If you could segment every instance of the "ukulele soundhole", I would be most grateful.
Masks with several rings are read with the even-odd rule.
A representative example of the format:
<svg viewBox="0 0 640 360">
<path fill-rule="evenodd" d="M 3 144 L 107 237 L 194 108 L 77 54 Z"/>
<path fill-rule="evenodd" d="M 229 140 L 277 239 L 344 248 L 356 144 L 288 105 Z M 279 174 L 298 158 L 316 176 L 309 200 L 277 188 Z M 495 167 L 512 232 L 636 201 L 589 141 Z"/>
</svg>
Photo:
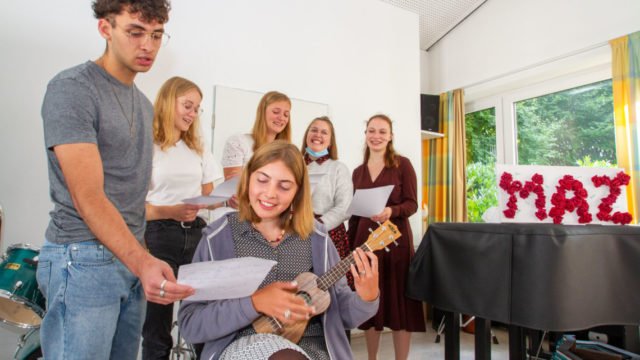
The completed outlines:
<svg viewBox="0 0 640 360">
<path fill-rule="evenodd" d="M 296 294 L 303 299 L 306 303 L 307 305 L 311 305 L 312 303 L 312 298 L 310 294 L 304 291 L 301 291 Z"/>
</svg>

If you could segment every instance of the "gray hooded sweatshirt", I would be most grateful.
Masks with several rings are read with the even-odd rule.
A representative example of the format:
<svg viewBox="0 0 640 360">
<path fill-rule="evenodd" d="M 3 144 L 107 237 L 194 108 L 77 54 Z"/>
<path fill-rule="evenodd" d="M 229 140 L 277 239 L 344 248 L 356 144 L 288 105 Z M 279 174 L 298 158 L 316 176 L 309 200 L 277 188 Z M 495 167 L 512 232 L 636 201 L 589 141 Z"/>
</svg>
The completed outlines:
<svg viewBox="0 0 640 360">
<path fill-rule="evenodd" d="M 178 317 L 181 334 L 188 343 L 205 343 L 201 359 L 218 359 L 224 350 L 235 338 L 238 331 L 249 325 L 260 316 L 253 306 L 250 297 L 235 299 L 207 301 L 183 301 L 178 313 Z M 331 304 L 325 313 L 321 315 L 326 343 L 330 357 L 335 360 L 352 359 L 353 355 L 344 329 L 353 329 L 377 313 L 379 298 L 371 302 L 364 301 L 348 287 L 344 276 L 335 284 L 329 289 Z M 198 262 L 235 258 L 234 244 L 231 229 L 226 214 L 206 227 L 193 259 L 193 263 Z M 341 260 L 333 243 L 320 223 L 316 223 L 314 230 L 310 237 L 312 244 L 313 272 L 320 277 Z"/>
</svg>

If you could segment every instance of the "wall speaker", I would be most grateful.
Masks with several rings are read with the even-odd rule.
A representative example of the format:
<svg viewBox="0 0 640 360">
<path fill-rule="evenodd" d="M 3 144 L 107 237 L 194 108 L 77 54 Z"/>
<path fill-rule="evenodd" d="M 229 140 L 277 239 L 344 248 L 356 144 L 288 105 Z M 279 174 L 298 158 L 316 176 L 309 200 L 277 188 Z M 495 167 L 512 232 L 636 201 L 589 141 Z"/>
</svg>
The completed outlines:
<svg viewBox="0 0 640 360">
<path fill-rule="evenodd" d="M 420 94 L 421 112 L 421 130 L 424 130 L 434 132 L 439 132 L 439 95 Z"/>
</svg>

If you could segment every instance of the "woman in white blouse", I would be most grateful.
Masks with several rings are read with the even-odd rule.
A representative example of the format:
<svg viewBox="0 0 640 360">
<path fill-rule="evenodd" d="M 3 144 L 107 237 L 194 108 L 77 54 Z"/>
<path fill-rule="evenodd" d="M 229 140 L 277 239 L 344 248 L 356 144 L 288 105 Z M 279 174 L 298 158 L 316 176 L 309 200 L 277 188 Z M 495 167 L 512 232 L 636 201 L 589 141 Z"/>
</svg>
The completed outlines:
<svg viewBox="0 0 640 360">
<path fill-rule="evenodd" d="M 152 178 L 146 201 L 146 223 L 145 242 L 150 252 L 155 256 L 167 262 L 176 274 L 179 266 L 190 263 L 201 236 L 201 231 L 206 225 L 205 219 L 206 211 L 203 205 L 191 205 L 183 203 L 183 199 L 211 193 L 214 180 L 223 177 L 220 168 L 214 161 L 211 152 L 205 148 L 199 135 L 199 118 L 202 93 L 198 86 L 189 80 L 175 76 L 163 84 L 154 103 L 154 117 L 153 126 L 154 146 Z M 145 322 L 143 328 L 143 359 L 169 358 L 172 345 L 171 329 L 173 313 L 173 304 L 164 305 L 148 302 Z"/>
<path fill-rule="evenodd" d="M 263 145 L 270 143 L 277 139 L 291 142 L 291 128 L 290 121 L 291 101 L 287 95 L 276 91 L 270 91 L 263 95 L 258 105 L 256 112 L 256 116 L 251 133 L 247 134 L 237 134 L 228 138 L 223 149 L 222 160 L 222 164 L 225 180 L 240 175 L 243 167 L 249 160 L 255 151 Z M 237 208 L 237 197 L 235 194 L 228 202 L 229 207 Z"/>
<path fill-rule="evenodd" d="M 291 129 L 290 120 L 291 102 L 288 96 L 282 93 L 275 91 L 270 91 L 261 98 L 256 111 L 256 116 L 251 133 L 245 134 L 237 134 L 228 138 L 223 149 L 222 162 L 225 178 L 227 179 L 234 176 L 240 175 L 242 168 L 250 159 L 254 151 L 263 145 L 271 142 L 277 139 L 291 141 Z"/>
</svg>

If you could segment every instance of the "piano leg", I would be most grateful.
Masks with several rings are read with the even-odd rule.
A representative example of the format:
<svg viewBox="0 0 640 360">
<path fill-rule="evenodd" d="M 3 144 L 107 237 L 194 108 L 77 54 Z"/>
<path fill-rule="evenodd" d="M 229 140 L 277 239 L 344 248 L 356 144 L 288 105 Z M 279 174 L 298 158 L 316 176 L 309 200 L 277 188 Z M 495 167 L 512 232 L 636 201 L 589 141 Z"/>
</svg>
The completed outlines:
<svg viewBox="0 0 640 360">
<path fill-rule="evenodd" d="M 491 359 L 491 321 L 477 317 L 475 317 L 475 335 L 474 333 L 475 341 L 475 360 L 487 360 Z"/>
<path fill-rule="evenodd" d="M 509 360 L 526 360 L 525 347 L 525 341 L 523 329 L 521 327 L 513 325 L 509 325 Z"/>
<path fill-rule="evenodd" d="M 459 320 L 460 314 L 456 312 L 452 312 L 444 311 L 445 323 L 445 360 L 460 360 L 460 327 Z"/>
</svg>

